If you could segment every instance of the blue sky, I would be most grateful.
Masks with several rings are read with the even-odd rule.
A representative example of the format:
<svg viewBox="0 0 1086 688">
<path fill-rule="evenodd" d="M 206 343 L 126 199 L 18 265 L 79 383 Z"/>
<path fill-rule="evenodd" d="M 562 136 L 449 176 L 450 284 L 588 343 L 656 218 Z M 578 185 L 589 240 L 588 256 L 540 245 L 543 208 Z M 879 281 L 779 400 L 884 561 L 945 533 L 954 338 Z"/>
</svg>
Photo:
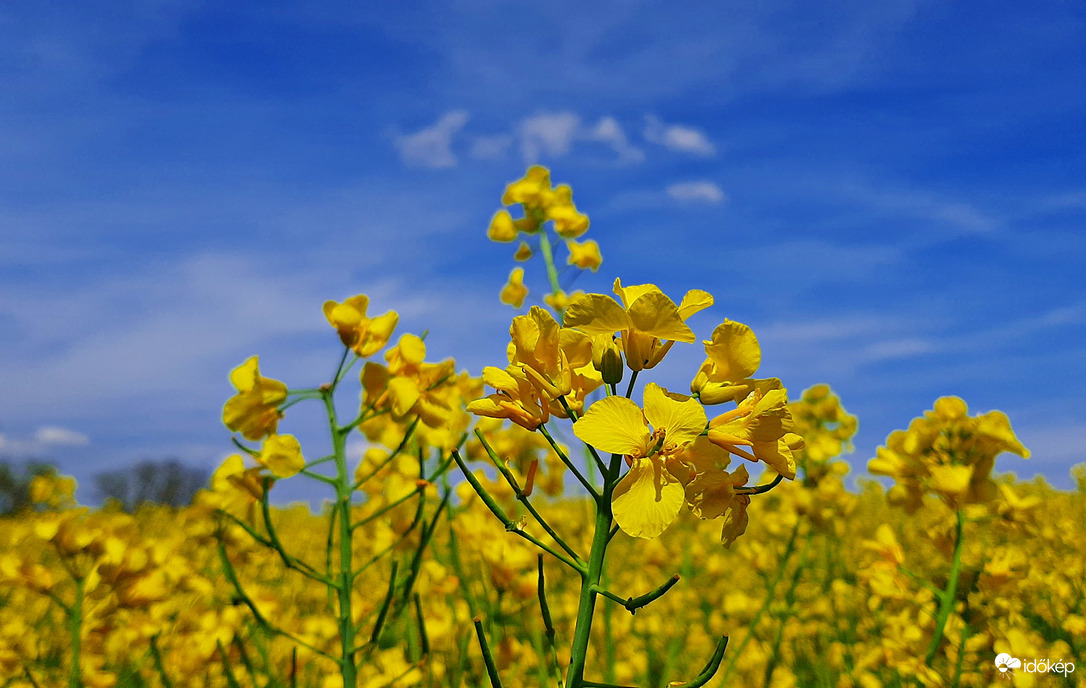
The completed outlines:
<svg viewBox="0 0 1086 688">
<path fill-rule="evenodd" d="M 1086 458 L 1086 241 L 1081 230 L 1086 213 L 1086 11 L 1070 2 L 603 3 L 587 8 L 575 3 L 212 3 L 108 1 L 81 5 L 8 3 L 0 16 L 0 454 L 49 456 L 85 482 L 98 470 L 171 455 L 210 469 L 231 449 L 219 418 L 230 368 L 259 352 L 265 374 L 305 387 L 329 376 L 339 343 L 320 312 L 321 302 L 366 292 L 377 310 L 399 309 L 402 332 L 428 330 L 433 358 L 452 356 L 473 373 L 502 361 L 511 311 L 496 300 L 511 264 L 510 247 L 488 243 L 484 232 L 505 184 L 539 161 L 572 186 L 603 250 L 603 267 L 574 286 L 607 293 L 613 280 L 655 283 L 677 297 L 692 287 L 713 292 L 718 304 L 694 322 L 703 338 L 725 317 L 752 325 L 763 343 L 763 374 L 780 376 L 794 394 L 817 382 L 830 382 L 861 423 L 852 463 L 861 468 L 884 438 L 946 394 L 959 394 L 976 410 L 1003 409 L 1034 456 L 1028 463 L 1008 456 L 996 467 L 1070 486 L 1069 466 Z M 657 380 L 684 389 L 703 353 L 690 346 L 666 360 Z M 316 422 L 301 412 L 283 426 L 306 437 Z M 528 283 L 542 292 L 538 269 Z"/>
</svg>

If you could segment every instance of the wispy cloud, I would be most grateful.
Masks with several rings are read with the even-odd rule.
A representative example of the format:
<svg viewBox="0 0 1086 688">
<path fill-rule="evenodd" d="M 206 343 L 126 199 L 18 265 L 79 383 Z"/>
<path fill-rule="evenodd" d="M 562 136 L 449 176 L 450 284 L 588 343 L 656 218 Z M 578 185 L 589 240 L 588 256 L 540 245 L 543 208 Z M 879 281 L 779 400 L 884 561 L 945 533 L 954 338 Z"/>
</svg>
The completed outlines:
<svg viewBox="0 0 1086 688">
<path fill-rule="evenodd" d="M 43 454 L 57 447 L 82 447 L 90 444 L 90 438 L 85 434 L 72 429 L 59 426 L 42 426 L 37 428 L 32 437 L 23 439 L 10 437 L 4 434 L 0 434 L 0 452 L 10 455 L 21 456 L 27 456 Z"/>
<path fill-rule="evenodd" d="M 499 159 L 505 157 L 514 142 L 514 136 L 510 134 L 497 134 L 491 135 L 475 136 L 472 140 L 469 155 L 474 158 L 487 160 L 490 159 Z"/>
<path fill-rule="evenodd" d="M 1031 453 L 1031 460 L 1048 468 L 1054 465 L 1060 466 L 1066 471 L 1076 462 L 1086 462 L 1086 423 L 1076 422 L 1057 425 L 1024 425 L 1016 428 L 1018 437 Z M 1016 472 L 1024 472 L 1025 465 L 1017 467 Z M 1066 472 L 1056 477 L 1066 479 Z M 1051 475 L 1051 471 L 1038 471 L 1047 473 Z"/>
<path fill-rule="evenodd" d="M 572 112 L 566 112 L 542 113 L 528 117 L 521 121 L 518 130 L 521 141 L 521 149 L 526 162 L 537 162 L 543 153 L 555 157 L 569 154 L 574 139 L 581 125 L 580 116 Z"/>
<path fill-rule="evenodd" d="M 1001 220 L 972 202 L 927 189 L 894 187 L 889 185 L 878 186 L 861 182 L 850 182 L 840 188 L 854 200 L 865 204 L 877 211 L 899 217 L 909 217 L 930 222 L 935 226 L 955 229 L 960 234 L 982 234 L 997 229 L 1001 224 Z"/>
<path fill-rule="evenodd" d="M 607 116 L 602 118 L 586 132 L 585 138 L 591 141 L 596 141 L 609 145 L 618 157 L 618 162 L 623 163 L 641 162 L 645 158 L 643 151 L 630 144 L 624 131 L 617 121 L 612 117 Z"/>
<path fill-rule="evenodd" d="M 911 337 L 908 338 L 889 339 L 873 343 L 863 348 L 863 359 L 867 362 L 877 362 L 908 358 L 935 351 L 936 347 L 935 343 L 927 339 Z"/>
<path fill-rule="evenodd" d="M 395 136 L 394 144 L 398 150 L 404 163 L 409 166 L 432 168 L 449 168 L 458 165 L 458 160 L 452 149 L 452 138 L 466 125 L 470 118 L 468 112 L 463 110 L 453 110 L 443 115 L 431 126 L 414 133 Z"/>
<path fill-rule="evenodd" d="M 606 145 L 616 155 L 615 162 L 621 164 L 636 163 L 644 160 L 644 152 L 631 143 L 620 123 L 613 116 L 602 116 L 595 124 L 589 125 L 584 124 L 580 115 L 571 111 L 540 113 L 524 118 L 517 127 L 521 143 L 521 149 L 526 163 L 539 162 L 543 156 L 556 158 L 570 154 L 576 141 Z"/>
<path fill-rule="evenodd" d="M 726 195 L 716 183 L 706 180 L 681 182 L 667 186 L 666 191 L 671 198 L 682 203 L 718 204 L 726 200 Z"/>
<path fill-rule="evenodd" d="M 704 157 L 713 157 L 716 153 L 716 148 L 704 132 L 694 127 L 678 124 L 665 124 L 657 117 L 653 115 L 647 115 L 643 135 L 646 141 L 660 145 L 672 151 L 691 154 Z"/>
<path fill-rule="evenodd" d="M 83 446 L 90 443 L 89 437 L 85 434 L 67 428 L 56 426 L 45 426 L 37 429 L 35 433 L 35 441 L 43 445 L 52 445 Z"/>
</svg>

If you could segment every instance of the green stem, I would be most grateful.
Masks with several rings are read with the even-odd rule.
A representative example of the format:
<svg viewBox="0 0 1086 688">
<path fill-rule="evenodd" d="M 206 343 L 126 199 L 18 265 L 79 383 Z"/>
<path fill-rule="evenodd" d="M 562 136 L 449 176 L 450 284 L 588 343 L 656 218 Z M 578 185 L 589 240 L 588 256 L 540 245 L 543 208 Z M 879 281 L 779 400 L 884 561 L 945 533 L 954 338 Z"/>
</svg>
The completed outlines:
<svg viewBox="0 0 1086 688">
<path fill-rule="evenodd" d="M 633 615 L 637 610 L 646 606 L 666 594 L 680 579 L 680 574 L 675 574 L 663 584 L 654 590 L 637 597 L 631 597 L 624 600 L 619 596 L 606 590 L 599 585 L 593 586 L 597 593 L 621 605 Z"/>
<path fill-rule="evenodd" d="M 594 533 L 587 571 L 582 572 L 581 588 L 566 683 L 568 688 L 585 688 L 584 675 L 598 588 L 604 567 L 609 535 L 613 520 L 611 508 L 611 499 L 616 481 L 612 476 L 615 471 L 610 471 L 605 477 L 603 494 L 597 503 Z"/>
<path fill-rule="evenodd" d="M 598 500 L 600 496 L 594 487 L 577 468 L 563 451 L 548 431 L 545 425 L 540 425 L 538 429 L 548 442 L 555 453 L 563 463 L 574 475 L 581 484 L 589 493 L 593 498 Z M 564 405 L 566 404 L 564 397 L 559 397 Z M 476 434 L 482 439 L 481 433 L 476 429 Z M 602 472 L 602 461 L 598 464 Z"/>
<path fill-rule="evenodd" d="M 494 659 L 485 637 L 480 617 L 474 618 L 474 624 L 484 661 L 489 680 L 491 684 L 492 688 L 502 688 L 502 684 L 500 680 Z"/>
<path fill-rule="evenodd" d="M 926 665 L 931 667 L 934 662 L 945 628 L 948 619 L 954 605 L 961 568 L 961 557 L 963 546 L 963 534 L 964 516 L 960 508 L 956 513 L 956 519 L 955 542 L 951 567 L 947 586 L 940 596 L 940 604 L 937 614 L 933 636 L 925 660 Z"/>
<path fill-rule="evenodd" d="M 154 666 L 160 677 L 164 688 L 173 688 L 173 684 L 166 673 L 163 660 L 160 649 L 158 645 L 158 633 L 150 637 L 150 647 Z"/>
<path fill-rule="evenodd" d="M 958 650 L 958 655 L 955 670 L 955 674 L 950 688 L 959 688 L 960 681 L 963 669 L 963 663 L 966 643 L 968 639 L 970 629 L 968 624 L 963 624 L 961 632 L 961 637 Z"/>
<path fill-rule="evenodd" d="M 538 580 L 537 591 L 547 646 L 550 652 L 552 661 L 551 668 L 558 688 L 564 688 L 560 672 L 555 642 L 556 633 L 553 623 L 548 603 L 546 598 L 545 587 L 543 554 L 537 555 Z"/>
<path fill-rule="evenodd" d="M 240 688 L 240 685 L 234 673 L 233 668 L 230 662 L 226 651 L 221 641 L 222 640 L 216 640 L 223 666 L 223 672 L 228 684 L 229 688 Z"/>
<path fill-rule="evenodd" d="M 85 578 L 75 578 L 76 591 L 74 601 L 70 608 L 69 619 L 69 628 L 71 643 L 71 667 L 69 677 L 69 688 L 82 688 L 80 662 L 81 664 L 81 642 L 83 614 L 83 607 L 85 588 Z"/>
<path fill-rule="evenodd" d="M 265 477 L 263 484 L 263 492 L 261 502 L 261 509 L 266 531 L 269 539 L 271 548 L 279 554 L 281 560 L 287 568 L 295 570 L 312 579 L 331 587 L 335 585 L 334 581 L 321 573 L 304 561 L 288 553 L 280 539 L 276 530 L 271 516 L 269 498 L 268 496 L 271 478 Z"/>
<path fill-rule="evenodd" d="M 335 382 L 323 395 L 333 444 L 333 452 L 336 468 L 336 523 L 339 528 L 339 561 L 338 582 L 336 586 L 339 602 L 337 610 L 340 635 L 341 655 L 339 659 L 343 688 L 357 688 L 357 669 L 353 655 L 355 631 L 352 612 L 353 558 L 351 519 L 351 499 L 353 491 L 346 461 L 346 433 L 339 427 L 333 397 L 335 386 Z M 347 354 L 346 350 L 333 379 L 337 382 Z"/>
<path fill-rule="evenodd" d="M 560 285 L 554 259 L 552 247 L 549 239 L 547 230 L 544 228 L 540 233 L 540 251 L 543 257 L 552 293 L 556 295 L 563 291 Z M 563 313 L 559 311 L 555 313 L 557 321 L 561 326 L 563 319 Z"/>
<path fill-rule="evenodd" d="M 583 561 L 573 548 L 567 544 L 538 512 L 524 491 L 519 485 L 511 471 L 506 467 L 480 431 L 476 429 L 475 433 L 492 462 L 514 492 L 517 500 L 521 502 L 529 513 L 552 539 L 577 563 L 583 564 Z"/>
<path fill-rule="evenodd" d="M 393 562 L 389 578 L 388 590 L 381 606 L 370 637 L 370 643 L 375 645 L 378 644 L 382 630 L 396 590 L 396 580 L 398 569 L 398 562 Z"/>
<path fill-rule="evenodd" d="M 674 688 L 699 688 L 707 683 L 716 673 L 723 659 L 729 640 L 728 636 L 722 636 L 717 645 L 709 661 L 699 675 L 690 681 L 683 683 L 677 683 L 673 682 L 668 685 Z M 721 685 L 725 685 L 722 681 Z"/>
<path fill-rule="evenodd" d="M 805 543 L 798 563 L 793 573 L 788 589 L 785 594 L 785 614 L 789 616 L 795 602 L 795 592 L 802 575 L 807 568 L 808 554 L 812 540 L 813 532 L 809 530 L 805 539 Z M 765 671 L 763 684 L 764 688 L 769 688 L 771 679 L 779 660 L 779 652 L 783 639 L 783 635 L 787 618 L 782 618 L 775 637 Z"/>
<path fill-rule="evenodd" d="M 571 568 L 584 576 L 586 568 L 580 563 L 551 547 L 534 536 L 524 531 L 519 524 L 508 517 L 494 499 L 468 468 L 457 450 L 453 450 L 452 455 L 472 488 L 488 508 L 502 523 L 508 532 L 513 533 L 527 540 L 564 563 Z"/>
<path fill-rule="evenodd" d="M 421 600 L 420 596 L 417 592 L 413 594 L 413 603 L 419 635 L 420 647 L 422 657 L 427 657 L 430 652 L 430 647 L 428 635 L 426 630 L 425 619 L 421 604 Z"/>
</svg>

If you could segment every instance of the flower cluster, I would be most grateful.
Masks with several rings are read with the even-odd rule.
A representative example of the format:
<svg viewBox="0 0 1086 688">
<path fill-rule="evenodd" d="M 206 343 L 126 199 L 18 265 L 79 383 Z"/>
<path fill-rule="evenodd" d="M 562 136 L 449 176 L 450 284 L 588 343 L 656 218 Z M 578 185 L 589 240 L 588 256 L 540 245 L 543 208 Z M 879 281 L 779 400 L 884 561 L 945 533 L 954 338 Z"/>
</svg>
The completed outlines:
<svg viewBox="0 0 1086 688">
<path fill-rule="evenodd" d="M 548 274 L 551 290 L 544 298 L 547 305 L 559 312 L 564 311 L 570 298 L 559 284 L 551 241 L 548 235 L 548 226 L 552 227 L 558 239 L 564 242 L 567 250 L 567 264 L 583 270 L 597 271 L 602 263 L 599 245 L 595 240 L 576 241 L 589 229 L 589 218 L 578 210 L 572 200 L 572 189 L 564 184 L 552 188 L 549 170 L 541 166 L 532 166 L 522 179 L 510 183 L 503 194 L 502 203 L 506 206 L 521 206 L 523 217 L 514 220 L 508 209 L 502 209 L 493 216 L 487 234 L 492 241 L 504 243 L 513 242 L 522 236 L 513 257 L 518 262 L 528 261 L 538 252 L 542 254 Z M 524 285 L 524 268 L 514 267 L 500 295 L 501 301 L 516 308 L 521 308 L 530 290 Z"/>
<path fill-rule="evenodd" d="M 1005 414 L 995 410 L 978 416 L 969 416 L 966 403 L 958 397 L 942 397 L 936 401 L 932 410 L 913 420 L 908 429 L 891 433 L 885 446 L 879 447 L 876 458 L 870 461 L 868 468 L 871 473 L 893 477 L 897 481 L 889 493 L 890 501 L 912 512 L 921 506 L 924 494 L 933 493 L 954 510 L 968 504 L 989 502 L 997 496 L 997 488 L 990 475 L 997 455 L 1006 451 L 1028 459 L 1029 453 L 1016 437 Z"/>
</svg>

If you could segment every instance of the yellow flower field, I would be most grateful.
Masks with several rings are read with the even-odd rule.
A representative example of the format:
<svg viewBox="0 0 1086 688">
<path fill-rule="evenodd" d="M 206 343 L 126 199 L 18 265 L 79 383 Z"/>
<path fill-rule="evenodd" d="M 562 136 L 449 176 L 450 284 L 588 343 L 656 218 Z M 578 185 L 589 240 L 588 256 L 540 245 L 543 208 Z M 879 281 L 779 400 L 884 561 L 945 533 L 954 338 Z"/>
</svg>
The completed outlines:
<svg viewBox="0 0 1086 688">
<path fill-rule="evenodd" d="M 548 169 L 535 167 L 508 188 L 487 233 L 493 241 L 517 243 L 514 269 L 499 298 L 520 309 L 527 295 L 524 267 L 537 257 L 551 287 L 543 302 L 512 318 L 507 356 L 473 377 L 449 359 L 431 361 L 424 333 L 397 333 L 397 312 L 373 315 L 365 294 L 326 302 L 322 311 L 344 347 L 334 377 L 295 388 L 261 369 L 256 354 L 229 373 L 236 394 L 224 402 L 223 419 L 236 448 L 190 507 L 144 506 L 131 515 L 110 504 L 93 510 L 77 505 L 73 480 L 40 476 L 31 487 L 35 507 L 0 521 L 0 688 L 218 687 L 555 686 L 570 688 L 650 686 L 1012 686 L 1086 685 L 1086 464 L 1076 468 L 1076 493 L 991 473 L 998 454 L 1029 456 L 1004 413 L 973 413 L 959 397 L 941 397 L 889 436 L 867 468 L 893 485 L 861 479 L 859 493 L 846 490 L 847 454 L 858 423 L 827 384 L 789 393 L 786 380 L 761 376 L 761 348 L 751 327 L 724 318 L 712 332 L 696 333 L 686 324 L 692 314 L 715 306 L 713 296 L 695 288 L 676 299 L 650 284 L 615 280 L 613 295 L 562 291 L 555 266 L 564 250 L 571 270 L 596 270 L 603 260 L 568 186 L 552 186 Z M 687 374 L 689 389 L 666 389 L 652 379 L 675 345 L 704 347 L 705 362 Z M 305 446 L 290 432 L 291 407 L 304 402 L 328 416 L 327 455 Z M 328 491 L 323 511 L 273 505 L 277 480 L 313 480 Z M 368 447 L 359 457 L 346 450 L 351 438 L 364 438 Z"/>
</svg>

